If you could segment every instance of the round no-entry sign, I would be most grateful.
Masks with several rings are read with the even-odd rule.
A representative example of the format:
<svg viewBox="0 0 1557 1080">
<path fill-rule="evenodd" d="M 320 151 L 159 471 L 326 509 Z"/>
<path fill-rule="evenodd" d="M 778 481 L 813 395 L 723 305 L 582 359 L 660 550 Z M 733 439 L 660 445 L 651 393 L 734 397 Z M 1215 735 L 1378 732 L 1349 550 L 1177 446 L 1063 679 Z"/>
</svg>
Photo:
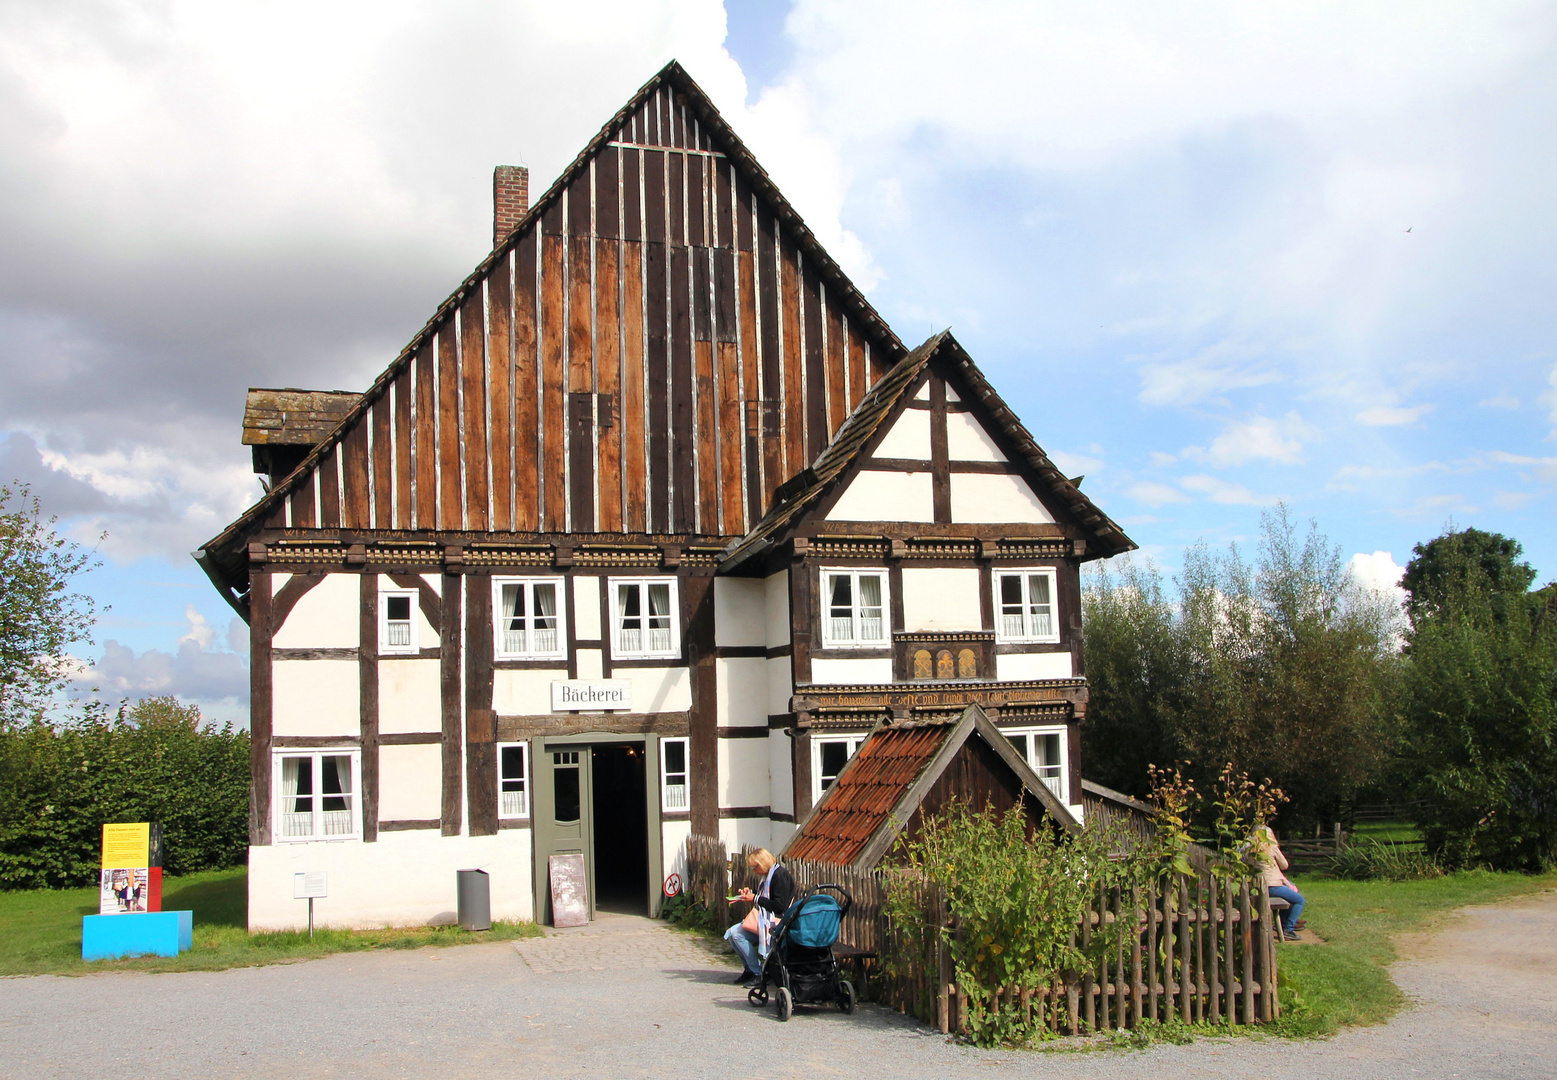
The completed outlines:
<svg viewBox="0 0 1557 1080">
<path fill-rule="evenodd" d="M 664 895 L 669 899 L 681 893 L 682 888 L 681 879 L 679 873 L 672 873 L 665 880 L 663 888 Z"/>
</svg>

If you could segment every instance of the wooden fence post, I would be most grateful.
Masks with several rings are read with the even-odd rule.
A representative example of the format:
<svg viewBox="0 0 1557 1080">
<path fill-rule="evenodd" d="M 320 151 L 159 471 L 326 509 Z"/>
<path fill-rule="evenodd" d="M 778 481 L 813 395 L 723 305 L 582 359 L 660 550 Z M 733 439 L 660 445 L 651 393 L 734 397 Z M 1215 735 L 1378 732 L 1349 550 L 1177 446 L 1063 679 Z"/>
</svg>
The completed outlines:
<svg viewBox="0 0 1557 1080">
<path fill-rule="evenodd" d="M 1148 881 L 1146 888 L 1147 946 L 1147 973 L 1148 989 L 1147 1014 L 1150 1019 L 1157 1020 L 1160 989 L 1159 981 L 1158 948 L 1158 935 L 1160 916 L 1159 905 L 1160 901 L 1159 890 L 1155 881 Z"/>
<path fill-rule="evenodd" d="M 1256 1023 L 1254 1000 L 1253 939 L 1252 916 L 1250 897 L 1250 883 L 1246 880 L 1241 883 L 1239 892 L 1238 911 L 1240 924 L 1239 937 L 1241 952 L 1242 997 L 1241 1022 L 1247 1024 Z"/>
<path fill-rule="evenodd" d="M 1130 943 L 1131 958 L 1130 1015 L 1132 1027 L 1139 1027 L 1143 1016 L 1143 1007 L 1141 923 L 1141 897 L 1139 888 L 1132 885 L 1130 895 L 1130 924 L 1127 932 Z"/>
</svg>

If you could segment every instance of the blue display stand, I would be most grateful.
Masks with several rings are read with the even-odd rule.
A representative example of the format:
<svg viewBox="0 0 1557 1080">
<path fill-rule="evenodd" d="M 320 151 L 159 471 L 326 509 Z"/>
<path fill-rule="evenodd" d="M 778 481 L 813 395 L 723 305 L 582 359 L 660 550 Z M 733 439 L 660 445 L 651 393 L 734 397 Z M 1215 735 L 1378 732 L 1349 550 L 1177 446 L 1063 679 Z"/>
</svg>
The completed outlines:
<svg viewBox="0 0 1557 1080">
<path fill-rule="evenodd" d="M 88 916 L 83 917 L 82 954 L 84 961 L 147 955 L 172 957 L 192 947 L 192 911 L 185 910 Z"/>
</svg>

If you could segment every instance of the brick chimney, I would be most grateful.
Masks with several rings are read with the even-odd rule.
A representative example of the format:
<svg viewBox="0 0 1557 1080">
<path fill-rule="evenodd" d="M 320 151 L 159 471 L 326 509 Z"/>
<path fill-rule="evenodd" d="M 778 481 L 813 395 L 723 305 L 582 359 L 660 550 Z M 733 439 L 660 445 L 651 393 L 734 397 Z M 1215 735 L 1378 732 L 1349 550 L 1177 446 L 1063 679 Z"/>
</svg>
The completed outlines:
<svg viewBox="0 0 1557 1080">
<path fill-rule="evenodd" d="M 511 233 L 528 210 L 528 168 L 523 166 L 497 166 L 494 171 L 493 182 L 494 216 L 494 250 Z"/>
</svg>

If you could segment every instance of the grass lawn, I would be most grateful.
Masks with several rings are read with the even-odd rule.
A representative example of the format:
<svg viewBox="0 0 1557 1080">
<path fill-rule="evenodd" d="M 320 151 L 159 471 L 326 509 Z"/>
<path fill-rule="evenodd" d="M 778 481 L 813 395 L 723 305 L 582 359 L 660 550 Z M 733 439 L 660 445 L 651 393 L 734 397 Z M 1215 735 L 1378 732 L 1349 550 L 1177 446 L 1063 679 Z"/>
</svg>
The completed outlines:
<svg viewBox="0 0 1557 1080">
<path fill-rule="evenodd" d="M 246 869 L 239 868 L 164 880 L 163 910 L 193 910 L 193 948 L 175 958 L 150 957 L 87 963 L 81 959 L 81 916 L 97 914 L 97 888 L 0 892 L 0 975 L 79 974 L 111 970 L 170 971 L 214 970 L 317 958 L 332 953 L 375 949 L 468 944 L 540 935 L 541 931 L 531 922 L 494 922 L 490 932 L 469 932 L 453 927 L 428 927 L 363 931 L 317 930 L 311 941 L 306 931 L 249 934 L 246 929 Z"/>
<path fill-rule="evenodd" d="M 1422 881 L 1398 882 L 1352 881 L 1303 876 L 1294 881 L 1307 900 L 1305 914 L 1309 928 L 1325 941 L 1325 945 L 1279 945 L 1279 966 L 1284 1014 L 1282 1029 L 1289 1034 L 1327 1034 L 1344 1025 L 1367 1025 L 1386 1021 L 1406 1000 L 1384 969 L 1398 957 L 1393 936 L 1436 929 L 1457 909 L 1557 887 L 1557 874 L 1538 875 L 1468 872 Z"/>
</svg>

